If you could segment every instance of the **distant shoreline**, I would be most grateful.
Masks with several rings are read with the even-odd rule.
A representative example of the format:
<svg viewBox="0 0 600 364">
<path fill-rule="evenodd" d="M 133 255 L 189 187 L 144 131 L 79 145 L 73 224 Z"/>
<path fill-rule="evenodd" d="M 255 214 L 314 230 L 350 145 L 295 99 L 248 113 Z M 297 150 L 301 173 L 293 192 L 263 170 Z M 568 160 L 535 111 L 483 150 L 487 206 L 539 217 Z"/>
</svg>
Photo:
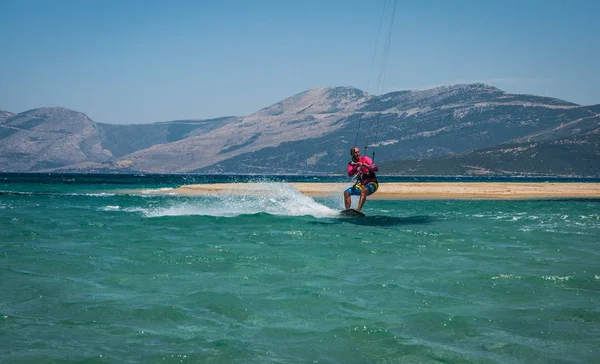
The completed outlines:
<svg viewBox="0 0 600 364">
<path fill-rule="evenodd" d="M 263 181 L 267 182 L 310 183 L 314 182 L 333 183 L 351 183 L 351 179 L 345 175 L 301 175 L 279 174 L 266 175 L 246 174 L 167 174 L 145 173 L 52 173 L 30 172 L 0 172 L 0 179 L 4 183 L 42 183 L 46 184 L 77 183 L 83 183 L 88 184 L 94 182 L 114 184 L 127 184 L 136 183 L 157 184 L 175 186 L 214 183 L 257 183 Z M 600 176 L 530 176 L 476 175 L 411 175 L 403 176 L 378 174 L 379 180 L 382 184 L 397 183 L 418 183 L 437 182 L 456 183 L 465 182 L 470 183 L 474 182 L 523 183 L 600 183 Z"/>
<path fill-rule="evenodd" d="M 529 199 L 552 198 L 600 198 L 600 183 L 592 183 L 514 182 L 392 182 L 386 183 L 382 182 L 377 192 L 368 198 L 373 199 Z M 170 194 L 187 195 L 233 194 L 266 194 L 270 193 L 269 185 L 258 183 L 217 183 L 215 184 L 198 184 L 186 185 L 166 191 Z M 352 183 L 292 182 L 288 183 L 303 194 L 313 197 L 323 197 L 341 195 L 343 190 L 349 187 Z"/>
</svg>

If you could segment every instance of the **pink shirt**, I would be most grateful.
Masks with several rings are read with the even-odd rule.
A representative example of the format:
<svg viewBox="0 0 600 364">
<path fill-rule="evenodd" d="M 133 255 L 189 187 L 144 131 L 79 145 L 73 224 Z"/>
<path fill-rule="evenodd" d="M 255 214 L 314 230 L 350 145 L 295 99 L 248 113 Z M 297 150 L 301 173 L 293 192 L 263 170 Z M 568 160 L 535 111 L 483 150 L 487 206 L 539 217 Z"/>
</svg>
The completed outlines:
<svg viewBox="0 0 600 364">
<path fill-rule="evenodd" d="M 371 166 L 369 167 L 360 166 L 352 165 L 353 161 L 348 163 L 348 176 L 352 177 L 361 172 L 362 176 L 359 176 L 359 180 L 363 185 L 372 182 L 377 182 L 377 180 L 374 172 L 378 171 L 378 167 L 374 164 L 370 158 L 366 156 L 360 156 L 358 162 L 365 163 Z"/>
</svg>

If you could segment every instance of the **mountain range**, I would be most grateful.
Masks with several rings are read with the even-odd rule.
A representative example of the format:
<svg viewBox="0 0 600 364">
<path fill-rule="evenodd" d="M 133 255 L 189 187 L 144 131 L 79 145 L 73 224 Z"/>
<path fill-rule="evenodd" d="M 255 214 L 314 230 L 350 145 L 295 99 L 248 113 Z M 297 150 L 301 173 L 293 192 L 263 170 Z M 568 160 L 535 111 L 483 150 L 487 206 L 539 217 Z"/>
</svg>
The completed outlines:
<svg viewBox="0 0 600 364">
<path fill-rule="evenodd" d="M 310 89 L 244 117 L 229 116 L 206 120 L 180 120 L 134 125 L 106 124 L 93 121 L 83 113 L 60 107 L 44 107 L 16 114 L 0 110 L 0 172 L 194 173 L 263 174 L 344 174 L 351 146 L 357 145 L 376 160 L 382 174 L 427 175 L 463 175 L 467 174 L 600 176 L 600 105 L 583 106 L 554 98 L 522 94 L 512 94 L 486 84 L 468 84 L 439 87 L 421 91 L 399 91 L 376 96 L 352 87 L 322 87 Z"/>
</svg>

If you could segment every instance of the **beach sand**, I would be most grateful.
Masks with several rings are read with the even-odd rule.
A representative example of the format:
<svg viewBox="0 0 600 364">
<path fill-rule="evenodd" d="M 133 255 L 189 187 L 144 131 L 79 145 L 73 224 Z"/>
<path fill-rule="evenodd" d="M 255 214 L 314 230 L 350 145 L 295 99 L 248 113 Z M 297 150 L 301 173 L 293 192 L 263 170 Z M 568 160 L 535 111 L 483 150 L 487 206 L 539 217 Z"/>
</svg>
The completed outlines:
<svg viewBox="0 0 600 364">
<path fill-rule="evenodd" d="M 368 199 L 512 199 L 567 198 L 600 198 L 600 183 L 534 183 L 502 182 L 431 182 L 415 183 L 394 182 L 390 183 L 381 183 L 378 191 Z M 207 184 L 185 185 L 167 192 L 171 194 L 191 195 L 214 194 L 265 194 L 270 193 L 270 188 L 262 184 L 250 183 L 227 183 L 223 184 Z M 297 183 L 293 182 L 289 184 L 302 193 L 312 197 L 322 197 L 342 194 L 344 189 L 349 187 L 352 183 Z"/>
</svg>

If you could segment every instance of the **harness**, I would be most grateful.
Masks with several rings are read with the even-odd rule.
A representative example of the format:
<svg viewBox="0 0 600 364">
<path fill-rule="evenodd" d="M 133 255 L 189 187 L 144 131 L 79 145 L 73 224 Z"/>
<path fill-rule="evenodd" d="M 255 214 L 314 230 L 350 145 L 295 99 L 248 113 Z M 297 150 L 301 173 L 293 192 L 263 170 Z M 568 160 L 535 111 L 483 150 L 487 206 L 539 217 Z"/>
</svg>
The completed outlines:
<svg viewBox="0 0 600 364">
<path fill-rule="evenodd" d="M 357 175 L 356 176 L 357 179 L 354 185 L 356 187 L 361 190 L 363 190 L 364 189 L 366 185 L 371 184 L 375 187 L 374 193 L 378 190 L 378 182 L 375 174 L 372 170 L 366 173 L 362 172 L 359 167 Z"/>
<path fill-rule="evenodd" d="M 355 184 L 355 188 L 356 187 L 362 191 L 365 187 L 366 188 L 362 183 L 357 181 Z M 376 192 L 378 189 L 378 182 L 376 181 L 371 181 L 366 184 L 366 185 L 370 184 L 374 185 L 375 188 L 373 192 Z"/>
</svg>

